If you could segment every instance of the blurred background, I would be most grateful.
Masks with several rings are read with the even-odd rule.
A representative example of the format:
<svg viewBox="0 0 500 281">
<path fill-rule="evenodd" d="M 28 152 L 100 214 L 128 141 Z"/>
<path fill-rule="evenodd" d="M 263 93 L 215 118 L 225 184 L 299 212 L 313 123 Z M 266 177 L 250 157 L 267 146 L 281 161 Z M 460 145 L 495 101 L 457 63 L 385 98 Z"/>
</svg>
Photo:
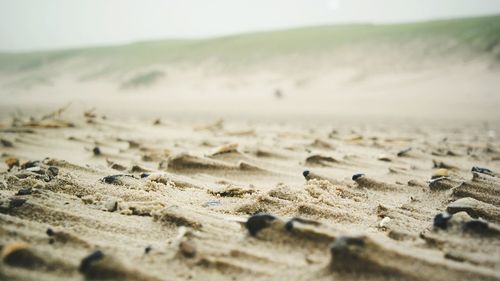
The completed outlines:
<svg viewBox="0 0 500 281">
<path fill-rule="evenodd" d="M 94 108 L 109 115 L 125 118 L 151 118 L 168 116 L 186 118 L 228 117 L 235 118 L 304 118 L 311 117 L 382 118 L 490 120 L 500 120 L 500 1 L 492 0 L 382 0 L 246 1 L 223 0 L 207 1 L 197 0 L 175 1 L 94 0 L 82 1 L 46 0 L 0 0 L 0 117 L 4 118 L 22 114 L 43 112 L 70 104 L 73 109 L 84 110 Z"/>
</svg>

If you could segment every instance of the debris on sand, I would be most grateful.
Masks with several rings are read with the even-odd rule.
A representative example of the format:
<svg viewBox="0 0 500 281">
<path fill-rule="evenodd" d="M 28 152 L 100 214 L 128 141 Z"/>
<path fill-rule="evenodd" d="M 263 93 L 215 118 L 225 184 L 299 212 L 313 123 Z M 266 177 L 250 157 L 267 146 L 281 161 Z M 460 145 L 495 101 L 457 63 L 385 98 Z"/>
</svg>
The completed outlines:
<svg viewBox="0 0 500 281">
<path fill-rule="evenodd" d="M 32 251 L 30 245 L 24 242 L 15 242 L 4 245 L 1 252 L 1 255 L 3 262 L 11 266 L 27 268 L 32 269 L 45 265 L 45 261 L 40 257 Z"/>
<path fill-rule="evenodd" d="M 270 214 L 266 213 L 257 213 L 249 218 L 245 224 L 246 227 L 250 234 L 250 235 L 254 236 L 261 230 L 269 226 L 271 222 L 275 220 L 277 218 L 276 217 Z"/>
<path fill-rule="evenodd" d="M 96 156 L 100 156 L 102 154 L 101 149 L 97 146 L 95 146 L 92 150 L 92 151 L 95 157 Z"/>
<path fill-rule="evenodd" d="M 411 150 L 412 152 L 412 147 L 408 147 L 408 148 L 402 150 L 397 153 L 397 156 L 400 157 L 406 156 Z"/>
<path fill-rule="evenodd" d="M 14 146 L 12 141 L 10 141 L 6 139 L 1 138 L 0 140 L 0 144 L 1 143 L 3 147 L 5 147 L 9 148 Z"/>
<path fill-rule="evenodd" d="M 196 253 L 196 247 L 195 243 L 191 240 L 184 240 L 179 243 L 179 250 L 182 255 L 187 258 L 191 258 L 195 257 Z"/>
<path fill-rule="evenodd" d="M 11 156 L 4 160 L 5 164 L 8 166 L 9 172 L 13 167 L 18 166 L 19 166 L 19 159 L 13 156 Z"/>
<path fill-rule="evenodd" d="M 23 188 L 19 190 L 17 190 L 19 191 L 15 194 L 20 196 L 25 195 L 31 195 L 33 191 L 32 187 L 26 187 L 28 188 Z"/>
</svg>

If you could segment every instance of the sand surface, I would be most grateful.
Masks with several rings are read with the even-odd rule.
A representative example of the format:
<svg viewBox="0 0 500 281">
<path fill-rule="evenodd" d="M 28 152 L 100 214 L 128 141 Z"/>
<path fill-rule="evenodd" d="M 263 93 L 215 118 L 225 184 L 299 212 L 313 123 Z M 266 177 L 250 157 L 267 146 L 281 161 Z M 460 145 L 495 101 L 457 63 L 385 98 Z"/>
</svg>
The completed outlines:
<svg viewBox="0 0 500 281">
<path fill-rule="evenodd" d="M 388 119 L 273 119 L 257 118 L 245 120 L 202 118 L 123 119 L 104 116 L 102 111 L 83 112 L 69 108 L 65 112 L 6 120 L 0 130 L 2 158 L 0 181 L 0 244 L 3 260 L 0 264 L 0 280 L 79 280 L 108 277 L 120 280 L 477 280 L 500 280 L 500 176 L 499 122 L 478 121 L 443 122 Z M 448 210 L 453 216 L 441 215 Z"/>
</svg>

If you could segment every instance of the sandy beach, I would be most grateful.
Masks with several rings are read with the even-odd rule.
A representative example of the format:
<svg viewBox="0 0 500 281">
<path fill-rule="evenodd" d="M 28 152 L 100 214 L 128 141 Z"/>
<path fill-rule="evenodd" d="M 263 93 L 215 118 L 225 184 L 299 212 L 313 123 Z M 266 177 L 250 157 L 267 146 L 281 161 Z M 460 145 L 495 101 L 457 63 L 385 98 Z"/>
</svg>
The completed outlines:
<svg viewBox="0 0 500 281">
<path fill-rule="evenodd" d="M 414 41 L 396 54 L 377 44 L 366 57 L 358 56 L 368 50 L 362 43 L 354 48 L 340 48 L 328 56 L 286 55 L 269 62 L 222 70 L 224 64 L 199 64 L 147 66 L 110 73 L 88 81 L 81 78 L 100 67 L 81 67 L 87 53 L 25 71 L 3 69 L 0 114 L 0 280 L 410 280 L 500 280 L 500 109 L 498 54 L 498 44 L 490 51 L 474 55 L 460 50 L 438 59 L 418 60 Z M 125 91 L 123 82 L 146 69 L 164 72 L 166 76 L 149 86 Z M 31 85 L 26 78 L 49 77 L 51 83 Z"/>
</svg>

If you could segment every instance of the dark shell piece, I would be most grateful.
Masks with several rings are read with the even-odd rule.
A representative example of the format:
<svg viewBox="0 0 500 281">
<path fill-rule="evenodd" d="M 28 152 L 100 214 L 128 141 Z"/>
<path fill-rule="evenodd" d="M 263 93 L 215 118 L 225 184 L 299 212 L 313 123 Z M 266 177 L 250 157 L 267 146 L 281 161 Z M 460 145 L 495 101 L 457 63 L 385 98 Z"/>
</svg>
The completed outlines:
<svg viewBox="0 0 500 281">
<path fill-rule="evenodd" d="M 492 176 L 496 175 L 495 174 L 492 170 L 485 168 L 483 168 L 475 166 L 473 167 L 472 167 L 471 171 L 474 172 L 480 173 Z"/>
<path fill-rule="evenodd" d="M 88 271 L 91 265 L 96 262 L 100 260 L 104 257 L 104 253 L 102 251 L 98 250 L 83 258 L 85 259 L 82 259 L 79 269 L 79 271 L 83 273 Z"/>
<path fill-rule="evenodd" d="M 27 200 L 25 199 L 17 198 L 13 198 L 10 200 L 9 207 L 12 208 L 16 208 L 22 206 Z"/>
<path fill-rule="evenodd" d="M 119 177 L 126 177 L 126 176 L 134 178 L 132 175 L 120 174 L 116 175 L 107 176 L 101 179 L 101 181 L 108 184 L 112 184 L 116 181 L 117 181 Z"/>
<path fill-rule="evenodd" d="M 51 166 L 47 169 L 47 174 L 51 177 L 56 177 L 58 175 L 59 171 L 59 169 L 57 167 Z"/>
<path fill-rule="evenodd" d="M 355 181 L 360 178 L 364 176 L 366 174 L 362 173 L 356 173 L 358 174 L 354 174 L 352 177 L 352 180 Z"/>
<path fill-rule="evenodd" d="M 26 169 L 34 167 L 36 167 L 40 166 L 40 161 L 36 160 L 34 161 L 29 161 L 21 165 L 21 169 Z"/>
<path fill-rule="evenodd" d="M 412 150 L 412 148 L 410 147 L 407 148 L 398 152 L 397 155 L 398 157 L 402 157 L 403 156 Z"/>
<path fill-rule="evenodd" d="M 261 230 L 269 226 L 270 222 L 271 222 L 276 219 L 276 217 L 270 214 L 266 213 L 257 213 L 249 218 L 245 224 L 246 227 L 251 235 L 254 236 Z"/>
<path fill-rule="evenodd" d="M 495 231 L 491 229 L 488 223 L 488 222 L 481 220 L 477 219 L 473 219 L 475 220 L 468 221 L 463 225 L 463 229 L 465 232 L 474 233 L 478 234 L 485 235 L 495 234 Z"/>
<path fill-rule="evenodd" d="M 32 194 L 33 190 L 31 187 L 27 187 L 29 188 L 23 188 L 19 190 L 18 191 L 16 194 L 17 195 L 28 195 Z"/>
<path fill-rule="evenodd" d="M 303 174 L 303 175 L 307 180 L 307 178 L 310 173 L 310 171 L 308 170 L 304 170 L 302 174 Z"/>
<path fill-rule="evenodd" d="M 55 235 L 55 231 L 54 233 L 53 229 L 49 228 L 46 230 L 46 234 L 49 236 L 51 236 Z"/>
<path fill-rule="evenodd" d="M 361 248 L 365 246 L 365 242 L 363 238 L 364 237 L 348 236 L 341 236 L 337 238 L 336 237 L 335 241 L 331 244 L 330 249 L 332 256 L 337 257 L 348 257 L 351 253 L 351 249 L 354 248 Z"/>
<path fill-rule="evenodd" d="M 434 218 L 433 224 L 434 228 L 445 229 L 447 229 L 447 223 L 451 218 L 452 216 L 447 214 L 439 213 L 441 214 L 437 214 Z"/>
</svg>

